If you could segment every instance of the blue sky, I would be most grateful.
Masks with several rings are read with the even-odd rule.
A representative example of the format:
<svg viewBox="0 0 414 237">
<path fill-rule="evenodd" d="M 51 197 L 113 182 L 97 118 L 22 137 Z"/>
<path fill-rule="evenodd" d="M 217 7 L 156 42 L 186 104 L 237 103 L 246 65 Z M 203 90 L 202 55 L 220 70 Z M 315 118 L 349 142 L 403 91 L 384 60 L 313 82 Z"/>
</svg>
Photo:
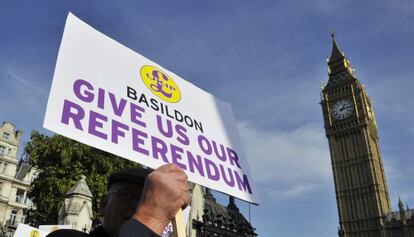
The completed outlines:
<svg viewBox="0 0 414 237">
<path fill-rule="evenodd" d="M 218 97 L 232 104 L 253 175 L 259 188 L 262 201 L 259 207 L 252 207 L 251 218 L 259 236 L 300 236 L 321 237 L 336 236 L 338 222 L 327 141 L 324 132 L 319 97 L 321 80 L 327 80 L 326 58 L 330 55 L 331 45 L 330 31 L 334 31 L 339 45 L 356 70 L 356 75 L 365 86 L 374 103 L 379 131 L 381 150 L 393 206 L 395 210 L 398 195 L 413 208 L 414 204 L 414 159 L 412 155 L 414 132 L 414 115 L 412 103 L 414 99 L 414 2 L 410 0 L 379 1 L 343 0 L 254 1 L 240 0 L 103 1 L 74 0 L 70 1 L 22 1 L 5 0 L 0 3 L 0 120 L 11 121 L 24 132 L 23 140 L 28 141 L 31 129 L 45 132 L 42 124 L 56 59 L 67 13 L 70 11 L 100 31 Z M 238 202 L 243 211 L 247 216 L 247 204 Z"/>
</svg>

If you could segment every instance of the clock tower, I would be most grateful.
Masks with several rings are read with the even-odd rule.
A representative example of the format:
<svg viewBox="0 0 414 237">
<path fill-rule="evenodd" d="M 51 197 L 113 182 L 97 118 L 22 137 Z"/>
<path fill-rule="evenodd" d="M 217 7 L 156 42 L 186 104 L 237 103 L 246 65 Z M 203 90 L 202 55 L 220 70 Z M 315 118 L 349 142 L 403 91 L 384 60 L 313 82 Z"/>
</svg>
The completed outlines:
<svg viewBox="0 0 414 237">
<path fill-rule="evenodd" d="M 329 144 L 339 219 L 339 229 L 338 233 L 340 237 L 379 237 L 384 236 L 384 225 L 386 221 L 386 215 L 391 212 L 390 202 L 378 140 L 378 134 L 373 106 L 363 84 L 358 80 L 350 63 L 338 46 L 332 34 L 333 43 L 332 52 L 328 62 L 329 79 L 322 89 L 321 96 L 321 103 L 326 134 Z"/>
</svg>

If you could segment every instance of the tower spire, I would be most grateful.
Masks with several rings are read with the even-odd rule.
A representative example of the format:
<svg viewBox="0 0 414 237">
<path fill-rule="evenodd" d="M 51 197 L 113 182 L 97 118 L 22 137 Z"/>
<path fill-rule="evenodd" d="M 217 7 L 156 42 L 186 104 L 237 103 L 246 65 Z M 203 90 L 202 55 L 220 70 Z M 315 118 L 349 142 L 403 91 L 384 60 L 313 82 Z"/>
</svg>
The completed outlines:
<svg viewBox="0 0 414 237">
<path fill-rule="evenodd" d="M 215 201 L 215 199 L 211 192 L 212 191 L 208 188 L 205 188 L 205 193 L 204 197 L 205 199 L 209 199 Z"/>
<path fill-rule="evenodd" d="M 400 216 L 401 223 L 404 225 L 406 224 L 406 218 L 405 213 L 404 206 L 401 200 L 400 196 L 399 195 L 399 200 L 398 204 Z"/>
<path fill-rule="evenodd" d="M 336 74 L 339 72 L 342 73 L 342 77 L 341 75 L 336 76 L 333 80 L 328 80 L 332 82 L 335 81 L 339 81 L 335 79 L 343 79 L 345 78 L 345 74 L 341 72 L 347 71 L 350 76 L 354 77 L 355 75 L 354 74 L 354 70 L 351 65 L 349 61 L 345 56 L 338 46 L 334 33 L 331 33 L 332 41 L 332 49 L 331 54 L 328 60 L 328 69 L 329 75 Z"/>
<path fill-rule="evenodd" d="M 329 59 L 329 62 L 338 61 L 340 61 L 344 59 L 345 57 L 343 53 L 339 48 L 336 41 L 335 36 L 336 35 L 332 32 L 331 31 L 332 43 L 332 48 L 331 55 Z"/>
<path fill-rule="evenodd" d="M 239 212 L 239 210 L 235 203 L 235 199 L 234 197 L 230 195 L 229 198 L 229 203 L 227 207 L 232 210 L 237 211 L 235 212 Z"/>
<path fill-rule="evenodd" d="M 398 205 L 399 207 L 403 206 L 403 204 L 399 195 L 398 200 L 399 198 Z"/>
</svg>

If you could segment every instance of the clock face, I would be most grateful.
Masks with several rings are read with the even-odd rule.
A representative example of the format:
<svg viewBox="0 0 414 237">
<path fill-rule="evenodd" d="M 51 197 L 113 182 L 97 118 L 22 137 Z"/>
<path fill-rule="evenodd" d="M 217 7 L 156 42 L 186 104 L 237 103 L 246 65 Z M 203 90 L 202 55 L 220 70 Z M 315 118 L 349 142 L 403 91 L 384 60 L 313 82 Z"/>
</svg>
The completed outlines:
<svg viewBox="0 0 414 237">
<path fill-rule="evenodd" d="M 335 102 L 334 105 L 332 107 L 332 113 L 335 119 L 340 120 L 346 119 L 347 118 L 352 114 L 353 110 L 353 105 L 351 101 L 351 100 L 346 99 Z"/>
</svg>

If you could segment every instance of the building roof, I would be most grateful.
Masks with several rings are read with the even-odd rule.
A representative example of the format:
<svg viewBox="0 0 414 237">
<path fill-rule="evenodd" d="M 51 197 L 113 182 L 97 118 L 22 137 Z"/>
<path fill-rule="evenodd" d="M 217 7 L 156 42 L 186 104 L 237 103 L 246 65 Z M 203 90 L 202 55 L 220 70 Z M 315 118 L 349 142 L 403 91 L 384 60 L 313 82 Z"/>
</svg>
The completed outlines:
<svg viewBox="0 0 414 237">
<path fill-rule="evenodd" d="M 386 221 L 391 221 L 393 219 L 399 221 L 401 221 L 401 216 L 399 211 L 395 211 L 388 214 L 386 219 L 388 220 Z M 407 220 L 413 217 L 414 219 L 414 209 L 405 209 L 404 212 L 405 216 Z"/>
<path fill-rule="evenodd" d="M 239 234 L 234 236 L 256 236 L 254 230 L 255 230 L 242 214 L 240 213 L 238 209 L 234 204 L 235 203 L 230 203 L 228 207 L 226 207 L 216 202 L 216 201 L 211 193 L 207 188 L 205 198 L 204 209 L 203 222 L 207 218 L 218 228 L 233 229 L 233 231 Z"/>
<path fill-rule="evenodd" d="M 81 179 L 67 192 L 65 196 L 78 195 L 82 195 L 87 197 L 92 198 L 92 194 L 86 182 L 86 177 L 82 175 Z"/>
</svg>

